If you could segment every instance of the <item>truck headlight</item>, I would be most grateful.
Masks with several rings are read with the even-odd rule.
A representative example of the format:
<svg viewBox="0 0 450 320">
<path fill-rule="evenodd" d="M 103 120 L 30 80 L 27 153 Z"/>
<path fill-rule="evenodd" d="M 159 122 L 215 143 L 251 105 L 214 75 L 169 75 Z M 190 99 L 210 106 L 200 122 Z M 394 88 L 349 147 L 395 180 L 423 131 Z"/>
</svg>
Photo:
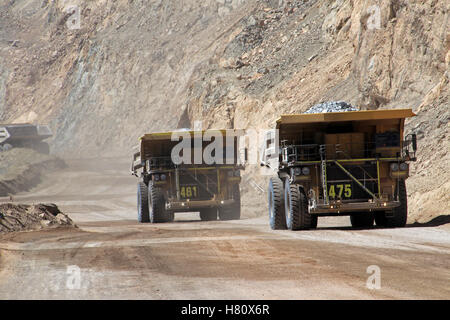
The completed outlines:
<svg viewBox="0 0 450 320">
<path fill-rule="evenodd" d="M 403 163 L 400 164 L 399 167 L 401 171 L 407 171 L 409 167 L 409 166 L 408 164 L 403 162 Z"/>
<path fill-rule="evenodd" d="M 240 175 L 240 170 L 235 170 L 234 175 L 235 177 L 239 177 Z"/>
<path fill-rule="evenodd" d="M 159 181 L 160 180 L 160 176 L 157 174 L 156 174 L 153 176 L 155 181 Z"/>
<path fill-rule="evenodd" d="M 303 167 L 302 170 L 302 174 L 305 175 L 309 175 L 310 173 L 310 168 L 308 167 Z"/>
<path fill-rule="evenodd" d="M 398 163 L 391 163 L 390 167 L 393 172 L 395 172 L 399 170 L 399 166 Z"/>
<path fill-rule="evenodd" d="M 160 178 L 161 180 L 162 181 L 166 181 L 167 177 L 165 174 L 161 174 Z"/>
<path fill-rule="evenodd" d="M 301 168 L 294 168 L 294 174 L 298 176 L 299 174 L 300 176 L 302 172 Z"/>
</svg>

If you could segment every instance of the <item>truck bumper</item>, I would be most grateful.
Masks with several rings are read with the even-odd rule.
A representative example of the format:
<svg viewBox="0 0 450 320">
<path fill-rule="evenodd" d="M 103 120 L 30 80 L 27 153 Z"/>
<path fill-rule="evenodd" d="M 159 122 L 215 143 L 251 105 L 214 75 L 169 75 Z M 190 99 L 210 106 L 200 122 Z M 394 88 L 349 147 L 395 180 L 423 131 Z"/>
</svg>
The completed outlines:
<svg viewBox="0 0 450 320">
<path fill-rule="evenodd" d="M 388 201 L 384 202 L 380 201 L 378 202 L 359 202 L 351 203 L 333 202 L 327 205 L 323 204 L 319 204 L 314 207 L 310 207 L 310 214 L 337 214 L 351 212 L 363 212 L 380 211 L 391 210 L 395 208 L 400 206 L 401 203 L 398 201 Z"/>
<path fill-rule="evenodd" d="M 221 207 L 231 205 L 235 202 L 232 198 L 228 200 L 200 200 L 188 201 L 190 200 L 182 201 L 168 201 L 166 204 L 166 210 L 179 210 L 186 211 L 190 209 L 197 209 L 206 208 Z"/>
</svg>

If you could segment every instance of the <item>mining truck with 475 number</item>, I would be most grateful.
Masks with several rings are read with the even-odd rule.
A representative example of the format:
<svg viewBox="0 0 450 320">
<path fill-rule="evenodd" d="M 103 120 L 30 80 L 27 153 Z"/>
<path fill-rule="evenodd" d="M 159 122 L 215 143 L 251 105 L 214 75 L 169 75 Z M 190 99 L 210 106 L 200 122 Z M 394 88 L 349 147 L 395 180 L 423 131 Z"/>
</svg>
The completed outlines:
<svg viewBox="0 0 450 320">
<path fill-rule="evenodd" d="M 286 229 L 295 230 L 316 228 L 318 217 L 325 216 L 350 216 L 352 226 L 359 228 L 371 227 L 375 222 L 378 227 L 404 227 L 407 220 L 407 195 L 405 181 L 409 175 L 409 161 L 416 161 L 417 140 L 415 134 L 409 134 L 404 139 L 404 126 L 406 118 L 416 116 L 410 109 L 359 111 L 288 115 L 283 115 L 276 123 L 276 129 L 267 134 L 262 159 L 262 165 L 272 168 L 276 173 L 269 181 L 268 197 L 270 226 L 274 229 Z"/>
</svg>

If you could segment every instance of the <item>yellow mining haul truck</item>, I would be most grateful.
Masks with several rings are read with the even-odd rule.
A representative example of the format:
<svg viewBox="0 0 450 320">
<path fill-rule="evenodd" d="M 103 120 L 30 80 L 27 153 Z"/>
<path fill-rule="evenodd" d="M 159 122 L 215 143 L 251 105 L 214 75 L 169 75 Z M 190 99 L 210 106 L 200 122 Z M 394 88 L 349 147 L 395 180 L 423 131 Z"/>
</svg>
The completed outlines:
<svg viewBox="0 0 450 320">
<path fill-rule="evenodd" d="M 200 219 L 207 221 L 220 219 L 225 220 L 240 219 L 241 202 L 239 185 L 241 180 L 240 170 L 244 168 L 240 160 L 239 137 L 243 133 L 238 130 L 210 130 L 206 131 L 181 131 L 147 134 L 141 137 L 139 145 L 134 152 L 132 164 L 132 174 L 140 178 L 137 191 L 138 217 L 138 222 L 173 222 L 175 212 L 200 212 Z M 173 141 L 175 136 L 180 141 Z"/>
<path fill-rule="evenodd" d="M 407 196 L 405 182 L 409 174 L 409 161 L 416 161 L 416 134 L 410 134 L 404 140 L 404 128 L 405 118 L 416 116 L 410 109 L 387 110 L 342 112 L 314 114 L 284 115 L 277 121 L 275 138 L 265 142 L 266 147 L 274 143 L 276 147 L 271 147 L 272 155 L 268 154 L 269 158 L 275 159 L 277 175 L 271 178 L 269 185 L 269 216 L 272 229 L 289 229 L 294 230 L 316 228 L 318 216 L 350 215 L 352 226 L 362 228 L 373 226 L 374 220 L 379 227 L 404 227 L 407 219 Z M 267 165 L 269 159 L 263 159 L 263 164 Z"/>
</svg>

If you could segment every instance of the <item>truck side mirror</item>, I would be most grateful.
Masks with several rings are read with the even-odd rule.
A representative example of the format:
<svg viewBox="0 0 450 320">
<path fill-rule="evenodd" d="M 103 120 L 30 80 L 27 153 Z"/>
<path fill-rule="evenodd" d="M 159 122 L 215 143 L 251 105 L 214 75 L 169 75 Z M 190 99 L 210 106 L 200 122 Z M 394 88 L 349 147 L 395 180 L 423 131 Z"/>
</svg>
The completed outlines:
<svg viewBox="0 0 450 320">
<path fill-rule="evenodd" d="M 418 151 L 417 150 L 417 136 L 416 134 L 412 134 L 412 147 L 414 152 Z"/>
</svg>

